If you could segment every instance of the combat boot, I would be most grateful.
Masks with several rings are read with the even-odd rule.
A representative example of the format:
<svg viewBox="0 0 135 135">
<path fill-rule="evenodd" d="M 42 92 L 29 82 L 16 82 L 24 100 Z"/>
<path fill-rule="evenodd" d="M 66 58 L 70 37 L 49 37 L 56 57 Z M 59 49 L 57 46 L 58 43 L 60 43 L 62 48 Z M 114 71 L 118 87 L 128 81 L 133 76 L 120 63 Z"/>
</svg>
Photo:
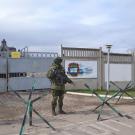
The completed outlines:
<svg viewBox="0 0 135 135">
<path fill-rule="evenodd" d="M 55 116 L 56 116 L 56 114 L 55 110 L 56 106 L 52 105 L 52 115 Z"/>
<path fill-rule="evenodd" d="M 61 114 L 66 114 L 65 110 L 64 112 L 61 105 L 59 105 L 59 109 L 58 113 Z"/>
</svg>

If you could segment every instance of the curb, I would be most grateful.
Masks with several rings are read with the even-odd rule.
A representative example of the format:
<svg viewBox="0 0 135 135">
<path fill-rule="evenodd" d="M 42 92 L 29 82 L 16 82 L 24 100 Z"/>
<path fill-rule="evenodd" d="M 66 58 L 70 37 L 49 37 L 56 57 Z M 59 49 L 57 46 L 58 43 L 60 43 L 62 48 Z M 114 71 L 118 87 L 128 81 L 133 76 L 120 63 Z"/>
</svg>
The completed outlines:
<svg viewBox="0 0 135 135">
<path fill-rule="evenodd" d="M 65 92 L 68 94 L 75 95 L 88 96 L 97 97 L 93 94 L 88 94 L 84 93 L 72 92 Z M 133 99 L 130 97 L 123 97 L 122 95 L 122 99 Z M 107 97 L 109 98 L 113 96 L 108 95 Z M 105 97 L 105 95 L 100 95 L 101 97 Z M 120 97 L 118 96 L 114 97 L 117 99 Z"/>
</svg>

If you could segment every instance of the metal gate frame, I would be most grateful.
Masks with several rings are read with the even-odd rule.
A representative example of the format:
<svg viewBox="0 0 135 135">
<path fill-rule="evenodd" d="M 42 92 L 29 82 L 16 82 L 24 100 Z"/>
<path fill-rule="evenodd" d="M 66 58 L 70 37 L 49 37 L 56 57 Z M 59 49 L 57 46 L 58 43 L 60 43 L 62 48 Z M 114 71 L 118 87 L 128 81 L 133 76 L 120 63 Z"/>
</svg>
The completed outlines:
<svg viewBox="0 0 135 135">
<path fill-rule="evenodd" d="M 45 55 L 37 55 L 37 53 L 33 52 L 35 53 L 29 53 L 30 55 L 27 54 L 27 57 L 23 57 L 18 59 L 10 58 L 4 58 L 2 57 L 0 61 L 0 92 L 14 91 L 23 90 L 27 90 L 31 89 L 33 80 L 33 76 L 36 83 L 35 89 L 43 89 L 50 88 L 50 81 L 47 79 L 46 74 L 47 71 L 53 60 L 59 55 L 55 53 L 49 53 L 48 52 L 49 56 Z"/>
</svg>

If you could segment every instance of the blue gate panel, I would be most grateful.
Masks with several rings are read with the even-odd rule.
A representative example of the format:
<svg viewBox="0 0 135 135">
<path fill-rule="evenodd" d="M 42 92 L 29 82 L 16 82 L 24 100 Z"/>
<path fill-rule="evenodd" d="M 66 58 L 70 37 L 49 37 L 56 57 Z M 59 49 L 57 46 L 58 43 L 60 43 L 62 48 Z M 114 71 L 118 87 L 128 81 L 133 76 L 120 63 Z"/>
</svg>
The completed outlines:
<svg viewBox="0 0 135 135">
<path fill-rule="evenodd" d="M 0 73 L 7 73 L 7 59 L 3 58 L 0 58 Z"/>
<path fill-rule="evenodd" d="M 49 67 L 53 61 L 54 58 L 23 58 L 19 59 L 8 59 L 9 69 L 9 73 L 14 72 L 43 72 L 47 71 Z"/>
<path fill-rule="evenodd" d="M 31 57 L 33 58 L 21 58 L 17 59 L 9 58 L 0 58 L 0 92 L 7 91 L 28 90 L 32 89 L 33 82 L 35 81 L 35 89 L 46 89 L 50 88 L 50 81 L 47 79 L 46 74 L 53 61 L 56 58 L 54 57 L 47 57 L 35 58 Z M 31 76 L 34 75 L 34 78 Z"/>
<path fill-rule="evenodd" d="M 10 78 L 8 84 L 8 91 L 21 90 L 28 90 L 32 89 L 33 83 L 35 84 L 34 87 L 35 85 L 35 89 L 43 89 L 50 88 L 50 81 L 46 78 L 37 78 L 37 77 L 33 79 L 32 77 L 21 77 L 17 78 Z"/>
<path fill-rule="evenodd" d="M 4 92 L 7 91 L 7 80 L 5 79 L 0 79 L 0 92 Z"/>
</svg>

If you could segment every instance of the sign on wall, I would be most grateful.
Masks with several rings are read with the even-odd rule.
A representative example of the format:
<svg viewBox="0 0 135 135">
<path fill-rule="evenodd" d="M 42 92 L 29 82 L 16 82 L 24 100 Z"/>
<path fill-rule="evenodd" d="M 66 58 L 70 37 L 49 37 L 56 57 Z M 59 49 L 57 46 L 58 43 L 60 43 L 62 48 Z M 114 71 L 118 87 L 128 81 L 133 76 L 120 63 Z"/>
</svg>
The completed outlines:
<svg viewBox="0 0 135 135">
<path fill-rule="evenodd" d="M 21 53 L 16 51 L 17 52 L 11 52 L 11 58 L 20 58 L 21 57 Z"/>
<path fill-rule="evenodd" d="M 67 73 L 68 77 L 73 78 L 97 78 L 97 61 L 78 61 L 72 60 L 74 61 L 70 60 L 66 60 L 65 63 L 65 67 L 66 75 Z"/>
</svg>

